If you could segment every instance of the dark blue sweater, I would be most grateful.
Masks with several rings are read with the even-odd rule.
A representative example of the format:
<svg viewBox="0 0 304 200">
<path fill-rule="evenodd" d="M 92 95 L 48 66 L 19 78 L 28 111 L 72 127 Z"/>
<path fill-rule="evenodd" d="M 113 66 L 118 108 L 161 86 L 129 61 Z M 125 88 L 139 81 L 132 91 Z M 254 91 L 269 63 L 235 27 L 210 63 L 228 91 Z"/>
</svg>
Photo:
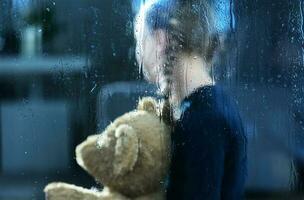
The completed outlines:
<svg viewBox="0 0 304 200">
<path fill-rule="evenodd" d="M 173 143 L 173 154 L 167 192 L 167 200 L 209 200 L 228 199 L 237 200 L 242 198 L 246 174 L 246 138 L 238 111 L 233 101 L 223 91 L 221 87 L 217 86 L 204 86 L 199 88 L 183 100 L 181 105 L 182 113 L 181 118 L 176 122 L 172 137 Z"/>
</svg>

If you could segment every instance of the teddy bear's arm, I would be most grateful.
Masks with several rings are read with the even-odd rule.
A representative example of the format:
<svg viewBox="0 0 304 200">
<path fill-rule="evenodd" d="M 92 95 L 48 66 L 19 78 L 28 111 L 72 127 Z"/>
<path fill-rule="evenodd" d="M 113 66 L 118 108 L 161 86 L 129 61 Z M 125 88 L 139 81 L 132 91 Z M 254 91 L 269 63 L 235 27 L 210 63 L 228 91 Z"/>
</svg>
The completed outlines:
<svg viewBox="0 0 304 200">
<path fill-rule="evenodd" d="M 102 191 L 98 191 L 86 189 L 75 185 L 65 183 L 61 183 L 60 182 L 56 183 L 52 183 L 47 185 L 44 190 L 46 198 L 46 200 L 130 200 L 130 199 L 118 193 L 111 191 L 109 188 L 105 187 Z M 143 200 L 149 200 L 147 199 L 140 199 Z"/>
<path fill-rule="evenodd" d="M 101 196 L 101 192 L 96 191 L 87 189 L 77 186 L 71 184 L 61 183 L 51 183 L 46 186 L 44 190 L 45 194 L 46 200 L 102 200 Z"/>
<path fill-rule="evenodd" d="M 146 195 L 135 198 L 134 200 L 163 200 L 167 199 L 165 197 L 165 192 L 162 190 L 160 190 L 160 191 Z"/>
</svg>

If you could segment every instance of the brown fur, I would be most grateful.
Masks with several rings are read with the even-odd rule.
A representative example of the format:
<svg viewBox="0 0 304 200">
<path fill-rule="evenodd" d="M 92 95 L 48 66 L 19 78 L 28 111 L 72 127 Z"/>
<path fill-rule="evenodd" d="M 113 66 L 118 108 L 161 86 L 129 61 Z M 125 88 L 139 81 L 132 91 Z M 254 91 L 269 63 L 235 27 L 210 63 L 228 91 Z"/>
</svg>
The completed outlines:
<svg viewBox="0 0 304 200">
<path fill-rule="evenodd" d="M 47 186 L 45 190 L 47 195 L 46 196 L 48 200 L 62 200 L 59 198 L 51 198 L 51 193 L 67 190 L 75 194 L 81 194 L 86 197 L 81 199 L 121 200 L 125 200 L 117 197 L 119 195 L 127 199 L 148 200 L 153 199 L 155 200 L 164 198 L 162 184 L 167 173 L 170 159 L 170 131 L 168 127 L 160 118 L 157 113 L 157 106 L 154 99 L 149 98 L 145 98 L 139 101 L 138 109 L 123 115 L 110 124 L 101 135 L 90 136 L 81 144 L 76 147 L 76 157 L 78 164 L 82 167 L 98 181 L 102 183 L 107 189 L 101 192 L 93 192 L 76 186 L 66 187 L 70 185 L 55 185 Z M 77 198 L 72 195 L 66 200 L 75 200 L 82 198 Z M 105 193 L 109 194 L 106 196 L 111 198 L 105 198 Z"/>
</svg>

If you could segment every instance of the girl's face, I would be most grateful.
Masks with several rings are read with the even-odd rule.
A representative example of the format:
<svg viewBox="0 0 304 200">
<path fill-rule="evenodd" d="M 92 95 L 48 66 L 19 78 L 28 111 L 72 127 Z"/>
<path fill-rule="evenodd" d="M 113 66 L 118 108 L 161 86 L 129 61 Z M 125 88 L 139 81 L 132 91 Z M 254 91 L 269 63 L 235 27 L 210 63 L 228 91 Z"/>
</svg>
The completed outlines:
<svg viewBox="0 0 304 200">
<path fill-rule="evenodd" d="M 163 66 L 165 55 L 165 36 L 163 30 L 158 30 L 151 32 L 145 26 L 140 30 L 136 30 L 136 57 L 138 64 L 142 67 L 145 78 L 150 82 L 157 84 L 161 87 L 162 83 L 164 80 L 161 67 Z"/>
</svg>

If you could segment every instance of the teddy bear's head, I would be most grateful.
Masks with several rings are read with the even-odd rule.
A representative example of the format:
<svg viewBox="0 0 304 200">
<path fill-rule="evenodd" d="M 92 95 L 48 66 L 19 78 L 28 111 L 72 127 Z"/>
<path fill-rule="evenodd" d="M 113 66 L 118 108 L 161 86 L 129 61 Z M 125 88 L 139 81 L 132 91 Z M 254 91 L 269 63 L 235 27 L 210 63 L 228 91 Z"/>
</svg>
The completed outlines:
<svg viewBox="0 0 304 200">
<path fill-rule="evenodd" d="M 136 197 L 145 194 L 154 192 L 160 189 L 164 180 L 168 169 L 170 158 L 170 131 L 168 127 L 159 116 L 156 101 L 151 98 L 145 98 L 140 100 L 137 109 L 121 116 L 108 126 L 103 133 L 99 135 L 91 136 L 76 148 L 76 157 L 78 164 L 91 174 L 98 181 L 108 187 L 129 197 Z"/>
</svg>

